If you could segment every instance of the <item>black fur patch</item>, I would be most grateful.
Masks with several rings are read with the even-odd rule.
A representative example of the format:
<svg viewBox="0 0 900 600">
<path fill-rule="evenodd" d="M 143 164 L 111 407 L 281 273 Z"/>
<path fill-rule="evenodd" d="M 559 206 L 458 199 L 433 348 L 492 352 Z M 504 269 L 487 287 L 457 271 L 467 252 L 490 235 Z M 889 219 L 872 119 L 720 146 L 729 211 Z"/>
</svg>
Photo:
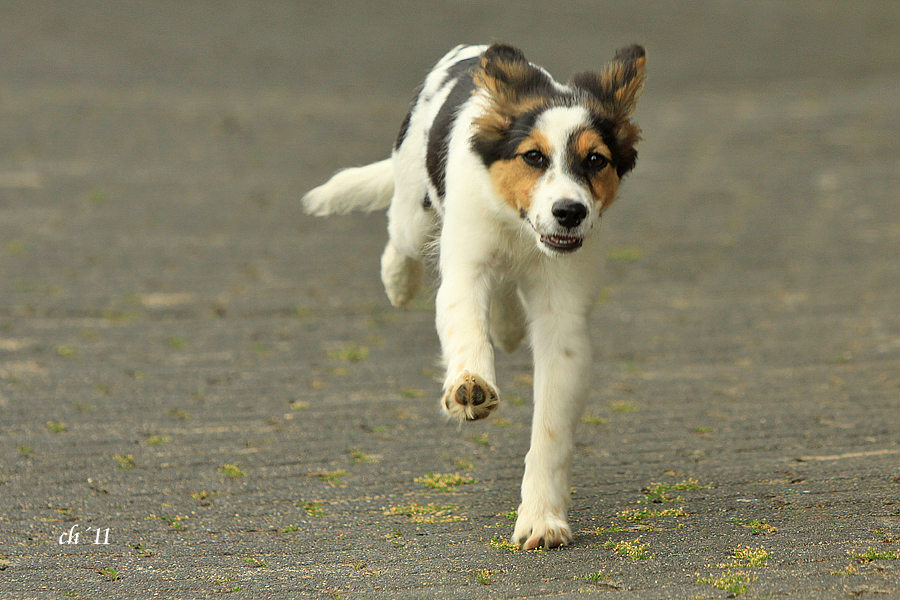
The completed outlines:
<svg viewBox="0 0 900 600">
<path fill-rule="evenodd" d="M 401 146 L 408 132 L 409 127 L 413 108 L 410 108 L 401 124 L 398 134 L 393 147 L 395 151 Z"/>
<path fill-rule="evenodd" d="M 491 138 L 475 135 L 472 140 L 472 148 L 480 157 L 486 167 L 490 167 L 493 163 L 499 160 L 507 160 L 515 157 L 516 150 L 524 139 L 528 137 L 537 119 L 547 107 L 541 107 L 540 109 L 529 111 L 517 116 L 501 137 Z"/>
<path fill-rule="evenodd" d="M 470 98 L 474 87 L 472 76 L 472 70 L 479 64 L 480 56 L 462 61 L 450 67 L 446 81 L 456 79 L 448 96 L 439 110 L 429 132 L 426 150 L 426 167 L 428 175 L 438 194 L 438 202 L 444 197 L 446 189 L 446 174 L 447 156 L 449 145 L 449 136 L 459 108 L 464 102 Z"/>
<path fill-rule="evenodd" d="M 600 116 L 594 116 L 593 127 L 599 132 L 605 145 L 610 149 L 612 166 L 616 169 L 618 177 L 621 179 L 634 168 L 637 158 L 637 150 L 632 146 L 623 146 L 616 135 L 612 124 L 607 120 Z"/>
<path fill-rule="evenodd" d="M 611 152 L 610 164 L 616 171 L 620 179 L 634 168 L 638 152 L 632 147 L 622 147 L 616 136 L 612 125 L 602 117 L 595 115 L 592 119 L 591 128 L 599 134 L 603 142 Z M 570 159 L 567 168 L 570 173 L 579 178 L 588 179 L 590 175 L 589 170 L 582 162 L 585 157 L 578 155 L 576 147 L 577 140 L 581 131 L 576 131 L 571 134 L 567 144 L 567 155 Z"/>
</svg>

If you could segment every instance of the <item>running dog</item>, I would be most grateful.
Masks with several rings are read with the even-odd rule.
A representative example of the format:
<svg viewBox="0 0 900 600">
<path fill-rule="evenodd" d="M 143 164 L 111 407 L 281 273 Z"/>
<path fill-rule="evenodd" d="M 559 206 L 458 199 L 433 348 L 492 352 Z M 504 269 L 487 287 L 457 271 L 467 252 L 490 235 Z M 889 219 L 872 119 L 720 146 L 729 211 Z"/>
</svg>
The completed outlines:
<svg viewBox="0 0 900 600">
<path fill-rule="evenodd" d="M 604 257 L 600 232 L 601 215 L 615 200 L 620 181 L 635 166 L 640 130 L 631 118 L 644 83 L 645 51 L 639 44 L 623 48 L 597 73 L 577 73 L 568 85 L 558 83 L 542 68 L 530 63 L 519 49 L 503 44 L 457 47 L 441 59 L 427 77 L 401 127 L 390 158 L 366 166 L 342 170 L 303 197 L 304 208 L 313 215 L 343 214 L 353 209 L 388 209 L 389 238 L 381 260 L 381 275 L 390 302 L 397 307 L 407 305 L 420 288 L 426 257 L 436 255 L 440 278 L 436 299 L 436 324 L 446 371 L 440 408 L 459 421 L 485 418 L 500 404 L 491 341 L 510 353 L 527 337 L 534 354 L 534 415 L 513 542 L 526 549 L 556 547 L 573 541 L 567 515 L 570 500 L 569 478 L 575 428 L 580 418 L 592 365 L 587 316 L 597 299 Z"/>
</svg>

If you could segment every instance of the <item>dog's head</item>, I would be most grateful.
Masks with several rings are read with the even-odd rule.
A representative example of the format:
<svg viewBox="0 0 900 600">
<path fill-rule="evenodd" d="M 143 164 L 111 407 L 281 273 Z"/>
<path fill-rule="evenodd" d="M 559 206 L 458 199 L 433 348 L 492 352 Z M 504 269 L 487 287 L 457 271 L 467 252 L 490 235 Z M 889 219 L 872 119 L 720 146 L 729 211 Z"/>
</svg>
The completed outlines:
<svg viewBox="0 0 900 600">
<path fill-rule="evenodd" d="M 575 76 L 569 86 L 558 84 L 543 70 L 529 63 L 521 52 L 510 46 L 494 44 L 486 50 L 474 78 L 478 92 L 485 100 L 485 111 L 475 122 L 472 146 L 489 170 L 496 192 L 533 230 L 541 250 L 551 255 L 576 251 L 598 222 L 603 211 L 614 201 L 620 181 L 635 165 L 640 130 L 630 119 L 643 85 L 646 59 L 643 47 L 636 45 L 619 50 L 612 61 L 598 73 L 582 73 Z"/>
</svg>

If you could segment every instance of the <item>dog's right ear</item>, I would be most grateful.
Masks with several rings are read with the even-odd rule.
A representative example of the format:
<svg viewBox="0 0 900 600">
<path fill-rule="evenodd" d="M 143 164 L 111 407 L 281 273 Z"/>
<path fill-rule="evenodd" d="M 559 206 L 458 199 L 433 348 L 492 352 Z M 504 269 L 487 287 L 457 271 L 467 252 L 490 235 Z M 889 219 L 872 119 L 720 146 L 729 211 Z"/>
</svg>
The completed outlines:
<svg viewBox="0 0 900 600">
<path fill-rule="evenodd" d="M 477 131 L 473 139 L 476 150 L 488 164 L 502 154 L 507 136 L 517 117 L 536 105 L 535 100 L 552 88 L 552 83 L 547 74 L 529 63 L 522 52 L 513 46 L 502 44 L 492 44 L 482 55 L 480 65 L 473 74 L 476 93 L 486 99 L 487 109 L 474 121 Z"/>
</svg>

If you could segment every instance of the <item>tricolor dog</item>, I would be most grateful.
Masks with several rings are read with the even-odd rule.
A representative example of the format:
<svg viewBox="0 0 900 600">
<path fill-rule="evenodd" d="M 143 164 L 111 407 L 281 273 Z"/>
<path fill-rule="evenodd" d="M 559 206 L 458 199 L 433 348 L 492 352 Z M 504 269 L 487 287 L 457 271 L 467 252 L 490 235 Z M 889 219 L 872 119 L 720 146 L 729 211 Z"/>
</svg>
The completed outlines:
<svg viewBox="0 0 900 600">
<path fill-rule="evenodd" d="M 436 324 L 446 371 L 440 408 L 459 421 L 486 418 L 500 403 L 493 357 L 493 343 L 510 353 L 527 337 L 534 359 L 534 415 L 513 542 L 525 548 L 554 547 L 572 542 L 572 533 L 567 521 L 574 434 L 588 386 L 592 363 L 587 318 L 597 298 L 604 259 L 600 230 L 602 213 L 614 202 L 621 179 L 634 168 L 640 130 L 630 118 L 644 83 L 645 53 L 639 44 L 623 48 L 597 73 L 577 73 L 569 84 L 558 83 L 545 70 L 528 62 L 521 51 L 508 45 L 458 46 L 441 59 L 428 75 L 400 129 L 390 158 L 366 166 L 342 170 L 303 198 L 306 211 L 319 215 L 388 208 L 389 238 L 381 260 L 381 275 L 388 297 L 395 306 L 407 305 L 420 288 L 425 258 L 436 255 L 440 281 L 436 297 Z"/>
</svg>

